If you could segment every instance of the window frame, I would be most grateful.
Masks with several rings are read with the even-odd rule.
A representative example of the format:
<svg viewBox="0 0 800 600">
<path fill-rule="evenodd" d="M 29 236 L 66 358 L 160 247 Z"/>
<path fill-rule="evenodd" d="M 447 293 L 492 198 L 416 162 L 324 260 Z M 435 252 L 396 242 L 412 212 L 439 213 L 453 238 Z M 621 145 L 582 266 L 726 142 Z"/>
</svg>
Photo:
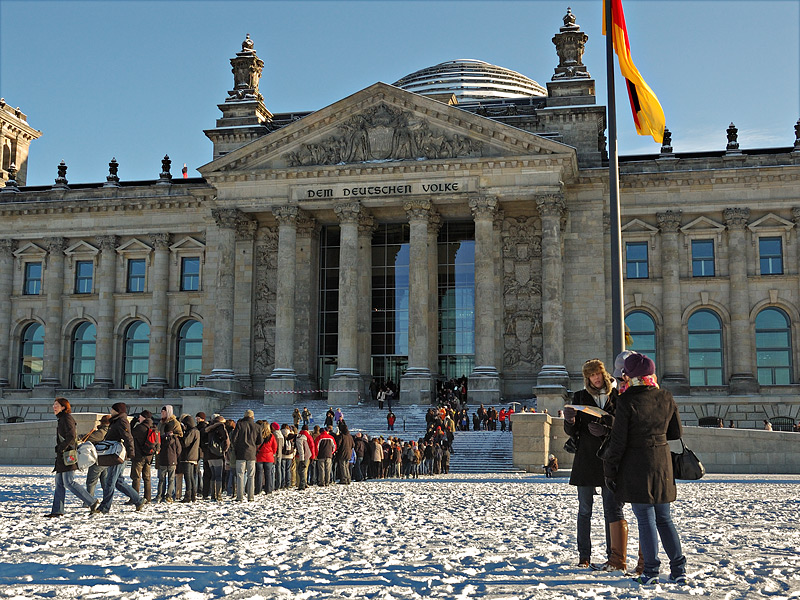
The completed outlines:
<svg viewBox="0 0 800 600">
<path fill-rule="evenodd" d="M 691 273 L 693 278 L 699 278 L 716 277 L 716 246 L 714 238 L 697 238 L 690 240 L 691 258 Z M 710 244 L 711 252 L 710 257 L 695 258 L 695 244 Z M 695 268 L 696 264 L 700 264 L 703 271 L 705 270 L 702 266 L 710 262 L 711 268 L 711 273 L 696 273 Z"/>
<path fill-rule="evenodd" d="M 74 286 L 74 293 L 79 295 L 92 294 L 94 289 L 94 284 L 95 264 L 94 260 L 76 260 L 74 271 L 75 275 Z M 89 277 L 81 277 L 80 272 L 81 265 L 91 265 L 91 273 Z M 88 280 L 89 282 L 89 287 L 88 291 L 82 291 L 80 288 L 80 283 Z"/>
<path fill-rule="evenodd" d="M 793 377 L 793 367 L 792 326 L 791 319 L 787 312 L 776 306 L 766 306 L 757 313 L 754 320 L 754 328 L 755 336 L 754 343 L 756 355 L 756 377 L 760 385 L 765 386 L 792 385 Z M 760 330 L 758 328 L 758 317 L 768 311 L 773 311 L 778 313 L 785 319 L 786 325 L 785 329 L 768 328 Z M 776 333 L 778 332 L 785 333 L 788 341 L 788 347 L 767 346 L 763 347 L 758 347 L 759 333 Z M 759 352 L 785 352 L 788 357 L 788 365 L 772 366 L 766 365 L 762 367 L 759 363 Z M 788 370 L 788 381 L 777 383 L 776 370 L 783 369 Z M 762 371 L 769 371 L 770 375 L 770 382 L 762 381 Z"/>
<path fill-rule="evenodd" d="M 195 256 L 188 255 L 179 257 L 180 263 L 179 279 L 180 278 L 179 290 L 183 292 L 196 292 L 200 291 L 200 274 L 202 270 L 202 260 L 200 256 Z M 190 288 L 186 287 L 186 281 L 187 277 L 185 268 L 187 261 L 194 261 L 197 260 L 197 270 L 196 274 L 191 274 L 195 281 L 195 287 Z"/>
<path fill-rule="evenodd" d="M 121 378 L 123 389 L 140 389 L 147 381 L 149 370 L 149 360 L 150 338 L 152 331 L 149 324 L 145 321 L 141 319 L 136 319 L 128 323 L 125 328 L 122 341 L 123 345 L 122 352 L 122 378 Z M 142 360 L 143 357 L 135 353 L 131 354 L 130 349 L 138 345 L 144 345 L 144 342 L 139 339 L 129 337 L 132 327 L 143 325 L 147 328 L 147 347 L 148 367 L 144 372 L 138 371 L 128 370 L 129 361 Z M 136 377 L 141 381 L 138 387 L 128 384 L 129 377 L 133 381 Z"/>
<path fill-rule="evenodd" d="M 136 294 L 145 293 L 147 290 L 147 259 L 139 257 L 130 257 L 126 259 L 126 293 Z M 141 263 L 144 268 L 141 276 L 136 275 L 136 281 L 141 280 L 141 285 L 142 289 L 133 289 L 131 284 L 133 280 L 131 272 L 133 265 Z"/>
<path fill-rule="evenodd" d="M 758 236 L 756 245 L 758 254 L 759 275 L 766 276 L 785 275 L 785 245 L 783 235 L 766 234 Z M 767 255 L 766 259 L 762 251 L 762 242 L 777 241 L 779 245 L 779 255 Z M 764 272 L 763 265 L 764 260 L 769 260 L 771 265 L 776 258 L 780 260 L 780 271 L 776 272 L 772 271 Z"/>
<path fill-rule="evenodd" d="M 22 296 L 41 296 L 44 276 L 44 261 L 36 260 L 27 260 L 22 264 L 23 277 Z M 29 272 L 29 268 L 35 265 L 37 265 L 39 269 L 39 279 L 31 278 Z M 38 281 L 38 286 L 35 291 L 29 291 L 30 283 Z"/>
<path fill-rule="evenodd" d="M 725 385 L 725 347 L 724 324 L 722 319 L 716 311 L 708 307 L 702 307 L 692 312 L 688 318 L 686 323 L 687 331 L 687 352 L 689 383 L 693 387 L 708 387 L 721 386 Z M 703 347 L 693 349 L 691 346 L 691 338 L 692 334 L 706 334 L 710 333 L 719 333 L 719 348 Z M 708 329 L 691 330 L 691 324 L 692 318 L 701 313 L 707 313 L 713 316 L 719 325 L 719 329 L 712 330 Z M 720 360 L 720 367 L 692 367 L 692 355 L 701 353 L 706 354 L 715 353 L 719 354 Z M 704 383 L 701 384 L 693 383 L 693 371 L 698 371 L 702 370 Z M 712 371 L 718 371 L 720 383 L 709 383 L 708 373 Z"/>
<path fill-rule="evenodd" d="M 625 279 L 634 280 L 650 279 L 650 250 L 648 242 L 641 240 L 626 240 L 624 245 L 625 261 Z M 640 260 L 633 261 L 629 257 L 630 246 L 643 247 L 645 251 L 645 257 L 644 261 Z M 643 263 L 645 267 L 645 275 L 643 276 L 638 275 L 639 270 L 638 266 L 636 269 L 637 275 L 633 277 L 630 276 L 630 265 L 639 265 Z"/>
<path fill-rule="evenodd" d="M 74 327 L 71 338 L 70 377 L 69 383 L 71 389 L 85 389 L 94 382 L 96 371 L 96 341 L 97 329 L 95 324 L 90 321 L 82 321 Z M 76 355 L 76 347 L 79 347 L 90 344 L 94 346 L 94 357 L 91 359 L 94 364 L 94 368 L 91 373 L 87 372 L 76 372 L 76 361 L 84 362 L 90 360 L 80 355 Z M 78 339 L 78 333 L 81 328 L 88 328 L 89 326 L 93 327 L 95 332 L 95 341 L 91 342 L 84 339 Z M 85 378 L 81 385 L 75 382 L 77 378 Z"/>
</svg>

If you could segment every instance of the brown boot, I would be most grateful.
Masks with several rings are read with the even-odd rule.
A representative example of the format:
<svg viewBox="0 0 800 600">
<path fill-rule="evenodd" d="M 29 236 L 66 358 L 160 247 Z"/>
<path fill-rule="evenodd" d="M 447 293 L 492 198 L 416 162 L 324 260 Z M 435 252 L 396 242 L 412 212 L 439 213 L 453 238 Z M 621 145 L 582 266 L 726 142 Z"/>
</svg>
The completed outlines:
<svg viewBox="0 0 800 600">
<path fill-rule="evenodd" d="M 601 564 L 592 564 L 591 568 L 595 570 L 610 572 L 620 570 L 625 572 L 627 568 L 626 563 L 627 544 L 628 534 L 628 524 L 626 520 L 620 520 L 609 524 L 609 530 L 611 541 L 611 554 L 606 562 Z"/>
<path fill-rule="evenodd" d="M 638 560 L 637 565 L 635 569 L 635 573 L 636 575 L 640 575 L 643 573 L 644 569 L 644 558 L 640 548 L 638 555 Z"/>
</svg>

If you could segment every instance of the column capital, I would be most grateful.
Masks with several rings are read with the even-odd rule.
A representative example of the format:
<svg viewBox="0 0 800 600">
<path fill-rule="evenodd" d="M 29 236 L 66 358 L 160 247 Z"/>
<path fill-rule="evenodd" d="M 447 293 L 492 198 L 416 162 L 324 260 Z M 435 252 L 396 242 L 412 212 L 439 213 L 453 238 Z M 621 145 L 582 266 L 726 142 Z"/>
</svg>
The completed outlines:
<svg viewBox="0 0 800 600">
<path fill-rule="evenodd" d="M 490 196 L 477 196 L 469 199 L 469 205 L 474 219 L 483 218 L 493 219 L 498 208 L 498 202 L 496 197 Z"/>
<path fill-rule="evenodd" d="M 317 221 L 306 213 L 301 211 L 297 219 L 297 235 L 300 236 L 310 237 L 318 235 L 321 229 L 321 227 Z"/>
<path fill-rule="evenodd" d="M 361 212 L 361 205 L 357 202 L 352 202 L 348 203 L 343 203 L 334 205 L 334 210 L 341 224 L 357 224 L 359 215 Z"/>
<path fill-rule="evenodd" d="M 361 213 L 358 220 L 358 236 L 370 236 L 370 238 L 377 228 L 377 224 L 375 221 L 374 217 L 365 213 Z"/>
<path fill-rule="evenodd" d="M 0 239 L 0 257 L 7 257 L 11 255 L 13 250 L 14 245 L 14 241 L 11 239 Z"/>
<path fill-rule="evenodd" d="M 415 199 L 404 203 L 404 209 L 409 221 L 428 221 L 432 213 L 432 205 L 430 201 L 421 199 Z"/>
<path fill-rule="evenodd" d="M 747 224 L 750 214 L 749 208 L 728 208 L 723 211 L 723 216 L 728 229 L 743 229 Z"/>
<path fill-rule="evenodd" d="M 114 235 L 101 235 L 95 237 L 102 251 L 109 251 L 113 252 L 115 250 L 118 243 L 118 236 Z"/>
<path fill-rule="evenodd" d="M 535 197 L 536 206 L 541 216 L 562 217 L 566 211 L 566 203 L 562 194 L 547 194 L 545 195 L 539 195 Z"/>
<path fill-rule="evenodd" d="M 235 235 L 237 240 L 242 241 L 252 241 L 255 237 L 256 231 L 258 227 L 258 222 L 252 219 L 243 217 L 238 220 L 235 227 Z"/>
<path fill-rule="evenodd" d="M 62 237 L 48 237 L 43 240 L 46 247 L 51 254 L 56 254 L 60 252 L 63 252 L 66 247 L 66 239 Z"/>
<path fill-rule="evenodd" d="M 678 210 L 676 211 L 668 210 L 668 211 L 656 214 L 658 226 L 662 233 L 676 233 L 680 227 L 682 211 Z"/>
<path fill-rule="evenodd" d="M 163 250 L 168 248 L 170 244 L 170 233 L 158 233 L 149 235 L 150 241 L 154 248 Z"/>
<path fill-rule="evenodd" d="M 212 209 L 211 214 L 217 226 L 222 229 L 236 229 L 237 224 L 242 217 L 244 217 L 244 213 L 238 209 L 222 208 L 224 209 Z"/>
<path fill-rule="evenodd" d="M 792 210 L 792 214 L 793 222 L 798 223 L 800 223 L 800 207 L 793 207 Z M 800 123 L 800 121 L 797 122 Z"/>
<path fill-rule="evenodd" d="M 291 205 L 284 205 L 280 206 L 276 206 L 272 208 L 272 212 L 276 219 L 279 225 L 296 225 L 300 211 L 299 207 Z"/>
<path fill-rule="evenodd" d="M 442 221 L 441 216 L 437 213 L 433 213 L 428 221 L 428 232 L 433 235 L 437 235 L 440 230 L 442 225 Z"/>
</svg>

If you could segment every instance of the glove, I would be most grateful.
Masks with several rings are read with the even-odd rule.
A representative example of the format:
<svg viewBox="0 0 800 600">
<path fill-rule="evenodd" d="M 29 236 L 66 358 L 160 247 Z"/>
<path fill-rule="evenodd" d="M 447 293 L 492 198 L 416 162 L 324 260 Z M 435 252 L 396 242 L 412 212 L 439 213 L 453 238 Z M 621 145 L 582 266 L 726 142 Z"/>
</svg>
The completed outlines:
<svg viewBox="0 0 800 600">
<path fill-rule="evenodd" d="M 598 437 L 605 437 L 608 432 L 608 428 L 600 423 L 598 422 L 590 422 L 587 427 L 589 431 L 593 436 Z"/>
<path fill-rule="evenodd" d="M 613 478 L 607 477 L 605 477 L 605 484 L 608 489 L 613 492 L 615 492 L 617 488 L 617 486 L 616 482 Z"/>
<path fill-rule="evenodd" d="M 563 410 L 565 420 L 569 423 L 574 423 L 577 413 L 577 412 L 574 408 L 565 406 Z"/>
</svg>

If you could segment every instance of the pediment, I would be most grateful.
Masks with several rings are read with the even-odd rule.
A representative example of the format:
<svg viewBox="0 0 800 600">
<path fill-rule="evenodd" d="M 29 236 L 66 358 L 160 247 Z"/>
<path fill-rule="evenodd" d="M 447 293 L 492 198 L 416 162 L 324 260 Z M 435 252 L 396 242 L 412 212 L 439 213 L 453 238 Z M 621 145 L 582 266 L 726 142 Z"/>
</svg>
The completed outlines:
<svg viewBox="0 0 800 600">
<path fill-rule="evenodd" d="M 94 256 L 99 253 L 99 249 L 85 241 L 82 240 L 72 245 L 65 250 L 65 254 L 71 257 L 77 255 L 90 255 Z"/>
<path fill-rule="evenodd" d="M 727 229 L 725 225 L 717 222 L 705 216 L 701 216 L 680 228 L 680 231 L 685 234 L 716 233 L 720 233 Z"/>
<path fill-rule="evenodd" d="M 320 166 L 460 159 L 554 155 L 575 158 L 574 148 L 381 82 L 367 88 L 248 144 L 198 169 L 207 179 L 239 172 Z"/>
<path fill-rule="evenodd" d="M 747 225 L 751 231 L 764 230 L 784 230 L 788 231 L 794 227 L 794 223 L 772 213 L 769 213 Z"/>
<path fill-rule="evenodd" d="M 36 244 L 32 242 L 28 242 L 13 252 L 13 256 L 17 258 L 24 257 L 43 257 L 48 253 L 45 249 Z"/>
<path fill-rule="evenodd" d="M 621 231 L 629 234 L 634 233 L 643 233 L 653 235 L 659 233 L 659 229 L 642 221 L 639 219 L 633 219 L 621 227 Z"/>
<path fill-rule="evenodd" d="M 128 254 L 148 254 L 152 251 L 152 247 L 135 238 L 130 240 L 116 249 L 116 252 L 121 255 Z"/>
<path fill-rule="evenodd" d="M 186 236 L 173 244 L 169 247 L 171 252 L 184 251 L 201 251 L 205 249 L 205 244 L 190 236 Z"/>
</svg>

